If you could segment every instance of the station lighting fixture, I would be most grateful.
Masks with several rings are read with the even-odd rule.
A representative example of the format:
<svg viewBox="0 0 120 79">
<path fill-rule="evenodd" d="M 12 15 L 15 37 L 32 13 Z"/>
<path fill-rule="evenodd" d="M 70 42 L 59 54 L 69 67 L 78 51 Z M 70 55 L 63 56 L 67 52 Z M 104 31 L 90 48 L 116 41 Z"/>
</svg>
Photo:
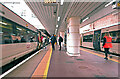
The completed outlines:
<svg viewBox="0 0 120 79">
<path fill-rule="evenodd" d="M 112 1 L 105 5 L 105 7 L 106 7 L 110 5 L 117 0 L 112 0 Z"/>
<path fill-rule="evenodd" d="M 63 5 L 64 0 L 61 0 L 61 5 Z"/>
<path fill-rule="evenodd" d="M 89 17 L 88 17 L 84 19 L 83 19 L 82 23 L 83 22 L 89 19 Z"/>
<path fill-rule="evenodd" d="M 55 26 L 58 27 L 58 25 Z"/>
<path fill-rule="evenodd" d="M 7 25 L 8 24 L 0 21 L 0 25 L 1 24 Z"/>
<path fill-rule="evenodd" d="M 23 30 L 21 28 L 17 28 L 19 30 Z"/>
<path fill-rule="evenodd" d="M 58 17 L 58 21 L 60 21 L 60 17 Z"/>
</svg>

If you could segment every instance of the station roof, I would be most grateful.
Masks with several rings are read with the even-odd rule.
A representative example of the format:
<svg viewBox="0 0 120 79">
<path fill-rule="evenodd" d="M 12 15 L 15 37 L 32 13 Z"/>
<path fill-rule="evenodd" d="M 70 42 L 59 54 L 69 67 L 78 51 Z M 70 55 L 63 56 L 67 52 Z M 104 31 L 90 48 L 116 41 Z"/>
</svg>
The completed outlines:
<svg viewBox="0 0 120 79">
<path fill-rule="evenodd" d="M 102 2 L 103 1 L 99 2 L 94 2 L 94 0 L 89 2 L 64 2 L 62 6 L 59 1 L 58 3 L 55 4 L 57 5 L 44 5 L 44 2 L 37 2 L 33 1 L 25 0 L 26 2 L 26 3 L 33 12 L 41 22 L 46 29 L 51 35 L 55 33 L 56 28 L 59 28 L 57 29 L 57 33 L 58 33 L 62 31 L 66 31 L 65 30 L 67 27 L 67 19 L 73 16 L 76 16 L 81 18 L 82 19 L 87 18 L 85 17 L 89 17 L 93 15 L 100 10 L 105 7 L 106 3 L 107 4 L 109 3 L 104 1 Z M 58 17 L 60 17 L 60 21 L 58 21 Z M 58 27 L 55 26 L 58 25 Z"/>
</svg>

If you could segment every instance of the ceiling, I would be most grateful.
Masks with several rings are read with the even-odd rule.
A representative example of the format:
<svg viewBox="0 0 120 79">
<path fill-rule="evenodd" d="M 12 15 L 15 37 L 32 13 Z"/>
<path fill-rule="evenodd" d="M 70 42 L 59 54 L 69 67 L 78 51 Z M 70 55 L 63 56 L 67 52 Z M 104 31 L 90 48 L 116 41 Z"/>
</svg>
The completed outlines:
<svg viewBox="0 0 120 79">
<path fill-rule="evenodd" d="M 101 9 L 105 7 L 104 6 L 108 3 L 106 2 L 64 2 L 63 6 L 62 4 L 61 6 L 60 3 L 59 4 L 58 2 L 56 6 L 44 6 L 43 2 L 34 2 L 32 1 L 30 2 L 26 0 L 26 3 L 33 12 L 37 17 L 43 25 L 48 32 L 48 33 L 52 34 L 51 35 L 55 33 L 57 23 L 59 26 L 57 32 L 58 34 L 61 31 L 65 31 L 65 30 L 67 26 L 67 18 L 71 17 L 72 16 L 77 16 L 81 18 L 82 19 L 83 19 L 89 16 L 89 17 L 93 15 Z M 59 15 L 61 17 L 59 22 L 58 23 L 57 19 Z"/>
</svg>

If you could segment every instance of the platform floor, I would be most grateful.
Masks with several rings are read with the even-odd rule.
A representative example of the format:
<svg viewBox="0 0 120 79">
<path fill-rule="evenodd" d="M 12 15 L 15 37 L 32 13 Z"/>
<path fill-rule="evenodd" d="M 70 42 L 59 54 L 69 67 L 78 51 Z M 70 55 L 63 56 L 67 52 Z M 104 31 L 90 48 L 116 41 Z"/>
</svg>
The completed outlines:
<svg viewBox="0 0 120 79">
<path fill-rule="evenodd" d="M 101 77 L 107 79 L 105 78 L 110 77 L 114 79 L 119 79 L 118 76 L 120 76 L 119 71 L 120 70 L 119 67 L 120 65 L 118 60 L 116 56 L 115 58 L 113 55 L 113 58 L 108 60 L 104 60 L 104 54 L 96 51 L 83 48 L 80 48 L 81 53 L 80 51 L 81 56 L 77 57 L 74 57 L 68 56 L 64 48 L 63 47 L 61 51 L 59 51 L 59 47 L 57 44 L 55 51 L 51 52 L 51 45 L 47 46 L 47 49 L 44 49 L 35 56 L 22 65 L 12 72 L 5 77 L 49 77 L 47 78 L 53 77 L 51 78 L 58 77 L 80 77 L 78 78 L 84 77 L 82 78 L 87 77 L 96 78 Z M 42 72 L 44 73 L 41 73 Z"/>
</svg>

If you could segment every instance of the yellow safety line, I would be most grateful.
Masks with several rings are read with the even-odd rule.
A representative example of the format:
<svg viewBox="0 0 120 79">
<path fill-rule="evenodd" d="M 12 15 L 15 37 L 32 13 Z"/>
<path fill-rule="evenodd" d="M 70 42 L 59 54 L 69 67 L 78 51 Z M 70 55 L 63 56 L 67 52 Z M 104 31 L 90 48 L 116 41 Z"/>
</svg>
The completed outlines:
<svg viewBox="0 0 120 79">
<path fill-rule="evenodd" d="M 43 79 L 46 79 L 47 77 L 49 67 L 51 58 L 52 52 L 52 47 L 51 49 L 48 61 L 44 72 L 44 76 Z"/>
<path fill-rule="evenodd" d="M 82 51 L 83 51 L 96 55 L 100 57 L 103 57 L 104 59 L 104 55 L 99 54 L 92 52 L 86 50 L 81 48 L 80 47 L 80 51 L 82 49 Z M 108 59 L 115 62 L 120 63 L 118 60 L 114 59 Z"/>
</svg>

